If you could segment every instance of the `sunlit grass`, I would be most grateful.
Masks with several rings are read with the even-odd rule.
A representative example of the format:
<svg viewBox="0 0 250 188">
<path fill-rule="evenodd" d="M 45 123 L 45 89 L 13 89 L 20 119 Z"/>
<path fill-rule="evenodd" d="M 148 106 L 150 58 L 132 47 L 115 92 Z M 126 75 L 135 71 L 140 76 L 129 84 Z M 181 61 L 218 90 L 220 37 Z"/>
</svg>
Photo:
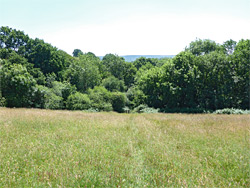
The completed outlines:
<svg viewBox="0 0 250 188">
<path fill-rule="evenodd" d="M 250 115 L 216 115 L 212 114 L 204 115 L 168 114 L 129 114 L 107 113 L 91 113 L 26 109 L 12 109 L 0 108 L 0 187 L 124 187 L 234 187 L 250 187 Z"/>
</svg>

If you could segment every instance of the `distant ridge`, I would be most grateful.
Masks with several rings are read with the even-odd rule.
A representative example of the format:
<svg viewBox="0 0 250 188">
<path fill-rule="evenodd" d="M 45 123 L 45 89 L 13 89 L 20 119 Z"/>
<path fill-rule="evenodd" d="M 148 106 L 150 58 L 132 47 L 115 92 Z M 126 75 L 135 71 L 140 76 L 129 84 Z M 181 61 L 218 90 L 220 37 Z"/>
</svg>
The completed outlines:
<svg viewBox="0 0 250 188">
<path fill-rule="evenodd" d="M 127 55 L 123 56 L 119 56 L 124 58 L 126 62 L 130 62 L 134 61 L 138 58 L 142 57 L 149 58 L 155 58 L 159 59 L 164 58 L 172 58 L 176 55 Z M 101 59 L 105 56 L 97 56 Z"/>
</svg>

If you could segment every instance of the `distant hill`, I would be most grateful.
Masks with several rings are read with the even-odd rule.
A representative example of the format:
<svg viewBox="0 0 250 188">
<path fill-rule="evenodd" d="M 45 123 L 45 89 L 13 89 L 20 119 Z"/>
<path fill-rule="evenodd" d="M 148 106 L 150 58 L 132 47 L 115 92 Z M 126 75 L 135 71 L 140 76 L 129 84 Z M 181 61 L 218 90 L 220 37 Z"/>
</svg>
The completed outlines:
<svg viewBox="0 0 250 188">
<path fill-rule="evenodd" d="M 123 56 L 119 56 L 124 58 L 126 62 L 130 62 L 134 61 L 138 58 L 142 57 L 149 58 L 155 58 L 159 59 L 164 58 L 172 58 L 176 55 L 127 55 Z M 105 56 L 97 56 L 101 59 Z"/>
</svg>

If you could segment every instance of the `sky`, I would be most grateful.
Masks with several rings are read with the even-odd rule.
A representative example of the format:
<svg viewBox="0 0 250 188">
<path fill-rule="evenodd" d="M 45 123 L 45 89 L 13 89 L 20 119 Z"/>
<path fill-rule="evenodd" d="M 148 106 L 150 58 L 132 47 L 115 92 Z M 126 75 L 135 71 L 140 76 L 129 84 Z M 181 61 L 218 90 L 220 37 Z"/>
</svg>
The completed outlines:
<svg viewBox="0 0 250 188">
<path fill-rule="evenodd" d="M 250 0 L 0 0 L 0 26 L 8 26 L 14 29 L 23 31 L 32 38 L 39 38 L 72 55 L 73 49 L 80 49 L 84 52 L 92 52 L 99 56 L 111 53 L 119 55 L 175 55 L 182 51 L 191 42 L 198 38 L 203 39 L 210 39 L 221 44 L 230 39 L 237 41 L 241 39 L 250 39 Z"/>
</svg>

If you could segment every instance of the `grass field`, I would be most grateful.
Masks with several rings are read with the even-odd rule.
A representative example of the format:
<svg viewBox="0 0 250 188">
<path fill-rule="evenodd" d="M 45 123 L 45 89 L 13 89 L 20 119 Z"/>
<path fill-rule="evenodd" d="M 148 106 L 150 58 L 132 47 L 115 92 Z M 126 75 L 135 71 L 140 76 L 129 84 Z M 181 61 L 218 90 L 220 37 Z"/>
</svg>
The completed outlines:
<svg viewBox="0 0 250 188">
<path fill-rule="evenodd" d="M 171 114 L 128 114 L 106 113 L 91 113 L 26 109 L 14 109 L 0 108 L 0 187 L 250 187 L 250 115 L 217 115 L 213 114 L 201 115 Z"/>
</svg>

